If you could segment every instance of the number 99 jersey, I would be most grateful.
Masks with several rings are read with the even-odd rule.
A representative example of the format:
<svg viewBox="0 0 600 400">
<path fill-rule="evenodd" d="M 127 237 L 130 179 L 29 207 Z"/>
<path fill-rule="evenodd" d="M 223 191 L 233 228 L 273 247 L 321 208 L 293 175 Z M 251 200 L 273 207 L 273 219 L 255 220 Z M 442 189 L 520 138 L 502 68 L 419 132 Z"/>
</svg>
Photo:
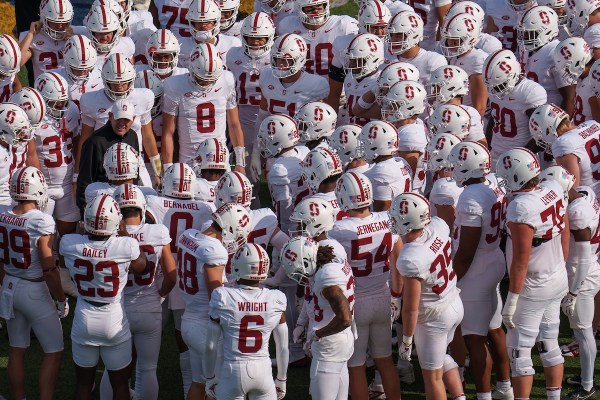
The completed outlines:
<svg viewBox="0 0 600 400">
<path fill-rule="evenodd" d="M 229 361 L 236 361 L 252 359 L 269 358 L 268 346 L 270 335 L 280 322 L 281 316 L 286 310 L 287 302 L 286 295 L 282 291 L 263 288 L 250 289 L 234 286 L 232 287 L 219 287 L 213 291 L 210 302 L 210 318 L 219 319 L 223 330 L 223 342 L 224 360 Z"/>
</svg>

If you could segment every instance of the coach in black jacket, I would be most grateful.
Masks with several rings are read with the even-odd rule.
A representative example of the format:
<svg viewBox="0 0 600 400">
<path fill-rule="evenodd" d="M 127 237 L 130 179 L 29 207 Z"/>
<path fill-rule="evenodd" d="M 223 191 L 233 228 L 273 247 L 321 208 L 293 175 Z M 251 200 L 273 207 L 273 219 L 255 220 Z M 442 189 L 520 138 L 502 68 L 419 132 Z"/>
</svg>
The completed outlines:
<svg viewBox="0 0 600 400">
<path fill-rule="evenodd" d="M 109 182 L 103 164 L 105 153 L 112 144 L 123 142 L 131 146 L 135 149 L 139 149 L 139 142 L 136 132 L 131 129 L 135 117 L 134 104 L 127 100 L 117 100 L 109 113 L 109 122 L 101 128 L 94 132 L 83 145 L 82 150 L 79 173 L 77 180 L 77 184 L 76 201 L 79 208 L 82 220 L 86 203 L 85 196 L 85 191 L 88 185 L 93 182 Z"/>
</svg>

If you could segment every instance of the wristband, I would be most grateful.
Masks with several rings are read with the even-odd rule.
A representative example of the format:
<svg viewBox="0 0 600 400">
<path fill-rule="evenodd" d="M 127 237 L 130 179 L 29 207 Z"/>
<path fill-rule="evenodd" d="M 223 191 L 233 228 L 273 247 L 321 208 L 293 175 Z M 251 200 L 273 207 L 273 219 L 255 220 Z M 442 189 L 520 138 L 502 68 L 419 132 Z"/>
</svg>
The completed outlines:
<svg viewBox="0 0 600 400">
<path fill-rule="evenodd" d="M 403 335 L 402 341 L 405 345 L 409 346 L 412 345 L 413 340 L 413 336 L 409 336 Z"/>
<path fill-rule="evenodd" d="M 78 175 L 78 173 L 74 172 L 73 174 L 72 183 L 77 183 Z"/>
<path fill-rule="evenodd" d="M 172 163 L 164 163 L 163 166 L 163 170 L 165 171 L 174 164 Z"/>
<path fill-rule="evenodd" d="M 390 287 L 390 292 L 392 297 L 396 298 L 400 298 L 402 297 L 402 293 L 400 292 L 396 292 L 391 288 Z"/>
<path fill-rule="evenodd" d="M 364 100 L 364 96 L 361 96 L 358 101 L 358 105 L 362 108 L 365 109 L 369 109 L 375 103 L 373 102 L 367 102 Z"/>
<path fill-rule="evenodd" d="M 237 146 L 239 147 L 234 147 L 234 152 L 235 156 L 236 166 L 244 167 L 246 166 L 245 157 L 246 159 L 246 154 L 245 147 L 241 146 Z"/>
<path fill-rule="evenodd" d="M 162 167 L 162 163 L 160 157 L 160 153 L 156 155 L 148 158 L 151 162 L 152 166 L 152 168 L 156 176 L 158 177 L 162 176 L 163 169 Z"/>
</svg>

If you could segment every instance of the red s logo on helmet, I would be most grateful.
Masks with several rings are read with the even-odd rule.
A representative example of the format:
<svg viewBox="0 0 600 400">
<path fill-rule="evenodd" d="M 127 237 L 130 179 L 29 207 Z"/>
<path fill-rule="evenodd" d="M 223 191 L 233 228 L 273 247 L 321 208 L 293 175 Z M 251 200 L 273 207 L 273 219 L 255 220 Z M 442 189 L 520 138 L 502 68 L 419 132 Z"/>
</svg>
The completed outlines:
<svg viewBox="0 0 600 400">
<path fill-rule="evenodd" d="M 469 151 L 468 152 L 468 148 L 464 147 L 462 147 L 461 149 L 460 147 L 458 158 L 460 161 L 464 161 L 467 159 Z"/>
<path fill-rule="evenodd" d="M 503 160 L 503 165 L 505 169 L 508 169 L 512 168 L 512 162 L 510 156 L 505 156 Z"/>
<path fill-rule="evenodd" d="M 287 249 L 284 255 L 287 259 L 293 262 L 298 258 L 298 255 L 290 249 Z"/>
</svg>

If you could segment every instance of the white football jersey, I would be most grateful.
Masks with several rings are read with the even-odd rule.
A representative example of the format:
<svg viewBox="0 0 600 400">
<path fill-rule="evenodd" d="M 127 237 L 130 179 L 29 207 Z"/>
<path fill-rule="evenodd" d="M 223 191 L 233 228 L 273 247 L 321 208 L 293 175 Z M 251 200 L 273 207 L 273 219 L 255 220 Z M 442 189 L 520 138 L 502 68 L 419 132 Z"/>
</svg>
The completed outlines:
<svg viewBox="0 0 600 400">
<path fill-rule="evenodd" d="M 464 141 L 479 141 L 485 139 L 485 135 L 483 123 L 483 119 L 480 113 L 474 108 L 470 106 L 466 105 L 461 106 L 467 111 L 470 116 L 470 122 L 471 126 L 469 130 L 469 134 L 465 137 Z"/>
<path fill-rule="evenodd" d="M 438 29 L 438 21 L 436 8 L 451 4 L 452 0 L 409 0 L 408 3 L 421 18 L 424 24 L 423 31 L 423 39 L 419 45 L 426 50 L 433 50 L 436 43 L 436 37 Z"/>
<path fill-rule="evenodd" d="M 37 209 L 33 209 L 18 215 L 9 209 L 0 214 L 0 240 L 3 244 L 3 253 L 2 263 L 4 267 L 4 271 L 11 275 L 24 279 L 37 279 L 43 277 L 43 270 L 37 245 L 38 240 L 43 236 L 52 235 L 55 231 L 55 223 L 52 217 Z"/>
<path fill-rule="evenodd" d="M 284 86 L 279 79 L 274 76 L 271 68 L 267 68 L 262 71 L 259 80 L 259 84 L 261 92 L 265 97 L 267 102 L 267 109 L 270 114 L 284 114 L 293 117 L 295 113 L 302 105 L 311 101 L 318 101 L 326 98 L 329 93 L 329 85 L 328 80 L 324 77 L 304 72 L 300 75 L 299 79 L 289 86 Z"/>
<path fill-rule="evenodd" d="M 514 193 L 507 209 L 507 219 L 509 232 L 506 250 L 506 257 L 509 263 L 513 258 L 513 251 L 510 222 L 527 224 L 534 229 L 532 246 L 529 258 L 527 274 L 520 295 L 526 298 L 541 300 L 555 298 L 567 292 L 567 277 L 561 241 L 561 235 L 565 226 L 564 219 L 566 212 L 566 202 L 563 189 L 556 181 L 545 181 L 536 189 L 526 192 Z"/>
<path fill-rule="evenodd" d="M 215 42 L 213 44 L 221 57 L 223 61 L 223 65 L 226 65 L 228 52 L 233 48 L 242 46 L 240 38 L 223 34 L 218 34 L 215 38 Z M 198 44 L 192 37 L 181 39 L 181 49 L 178 61 L 178 66 L 180 67 L 189 68 L 190 56 L 194 49 Z"/>
<path fill-rule="evenodd" d="M 584 78 L 579 80 L 576 87 L 575 106 L 572 122 L 576 125 L 582 124 L 585 121 L 592 120 L 594 119 L 589 101 L 595 94 L 592 88 L 591 76 L 589 75 Z"/>
<path fill-rule="evenodd" d="M 328 233 L 329 237 L 338 241 L 344 248 L 348 256 L 348 261 L 351 266 L 355 280 L 355 292 L 361 296 L 381 296 L 389 294 L 388 281 L 390 274 L 389 256 L 398 237 L 392 234 L 388 227 L 388 212 L 376 212 L 365 218 L 348 217 L 336 222 L 332 230 Z"/>
<path fill-rule="evenodd" d="M 219 319 L 223 332 L 223 357 L 225 361 L 236 362 L 257 359 L 269 359 L 269 341 L 271 333 L 279 324 L 282 316 L 287 306 L 287 300 L 285 294 L 278 290 L 235 285 L 230 287 L 219 287 L 213 291 L 210 302 L 210 318 Z"/>
<path fill-rule="evenodd" d="M 196 182 L 194 199 L 209 203 L 214 203 L 215 197 L 215 192 L 218 181 L 209 181 L 201 177 L 197 177 Z"/>
<path fill-rule="evenodd" d="M 336 67 L 341 69 L 344 65 L 344 54 L 348 46 L 352 39 L 356 37 L 356 34 L 349 34 L 347 35 L 339 36 L 334 39 L 333 44 L 333 58 L 331 64 Z"/>
<path fill-rule="evenodd" d="M 368 118 L 361 118 L 354 115 L 352 109 L 359 99 L 375 85 L 380 73 L 378 70 L 377 72 L 364 78 L 359 81 L 356 80 L 351 73 L 346 75 L 344 82 L 344 92 L 346 96 L 346 102 L 340 107 L 338 115 L 337 124 L 339 126 L 349 124 L 355 124 L 362 127 L 371 120 Z"/>
<path fill-rule="evenodd" d="M 148 65 L 148 61 L 146 49 L 147 42 L 152 34 L 156 31 L 156 27 L 144 20 L 131 24 L 131 16 L 128 31 L 128 35 L 134 43 L 135 49 L 133 60 L 133 63 L 137 65 Z"/>
<path fill-rule="evenodd" d="M 198 230 L 194 229 L 188 229 L 179 236 L 177 244 L 178 248 L 177 257 L 177 284 L 185 304 L 185 311 L 182 319 L 208 320 L 209 316 L 209 297 L 204 276 L 204 265 L 225 265 L 228 259 L 228 255 L 227 251 L 219 240 L 205 235 Z"/>
<path fill-rule="evenodd" d="M 135 53 L 135 44 L 131 38 L 126 36 L 120 36 L 117 40 L 114 46 L 108 53 L 104 54 L 98 53 L 97 56 L 97 62 L 96 64 L 99 69 L 101 69 L 109 55 L 118 53 L 122 54 L 133 62 Z"/>
<path fill-rule="evenodd" d="M 40 170 L 44 176 L 47 184 L 49 188 L 62 187 L 72 185 L 73 179 L 73 138 L 79 134 L 79 109 L 74 103 L 70 103 L 68 108 L 61 120 L 56 120 L 47 116 L 45 116 L 40 126 L 35 132 L 35 144 L 40 164 Z"/>
<path fill-rule="evenodd" d="M 160 300 L 158 295 L 159 285 L 157 278 L 161 271 L 161 261 L 163 246 L 169 245 L 171 241 L 168 229 L 163 224 L 149 224 L 145 223 L 137 226 L 127 224 L 126 228 L 129 236 L 137 240 L 141 251 L 145 253 L 148 265 L 148 272 L 142 275 L 129 273 L 128 280 L 124 290 L 125 300 L 127 308 L 127 312 L 137 311 L 142 312 L 161 312 Z"/>
<path fill-rule="evenodd" d="M 82 124 L 89 126 L 96 130 L 102 127 L 108 122 L 109 118 L 108 114 L 115 102 L 107 96 L 103 89 L 98 91 L 88 92 L 83 94 L 80 101 L 81 117 Z M 135 117 L 131 129 L 136 132 L 138 139 L 139 147 L 138 152 L 141 153 L 143 149 L 143 144 L 141 130 L 142 126 L 147 124 L 152 121 L 150 112 L 154 102 L 154 96 L 151 90 L 144 88 L 134 88 L 127 99 L 133 103 L 135 110 Z"/>
<path fill-rule="evenodd" d="M 475 45 L 475 48 L 482 50 L 488 54 L 492 53 L 503 48 L 502 43 L 499 39 L 490 34 L 486 33 L 480 33 L 479 39 Z"/>
<path fill-rule="evenodd" d="M 414 8 L 408 4 L 401 0 L 386 0 L 384 3 L 385 7 L 386 5 L 390 11 L 391 15 L 393 16 L 402 11 L 409 11 L 414 12 Z"/>
<path fill-rule="evenodd" d="M 295 0 L 286 0 L 279 10 L 276 12 L 272 12 L 268 6 L 259 0 L 254 0 L 254 11 L 259 12 L 263 12 L 269 15 L 273 21 L 276 28 L 281 26 L 281 21 L 287 17 L 296 13 L 296 7 Z"/>
<path fill-rule="evenodd" d="M 389 47 L 385 52 L 385 61 L 380 65 L 380 69 L 384 68 L 389 64 L 398 61 L 406 62 L 412 64 L 418 69 L 420 74 L 419 81 L 426 88 L 428 88 L 431 75 L 433 71 L 442 66 L 448 64 L 446 58 L 442 55 L 433 51 L 429 51 L 421 48 L 416 56 L 410 59 L 395 55 L 389 52 Z"/>
<path fill-rule="evenodd" d="M 558 71 L 554 66 L 553 58 L 553 53 L 559 42 L 557 38 L 537 50 L 531 55 L 524 54 L 522 57 L 525 64 L 523 72 L 526 77 L 540 84 L 546 90 L 547 96 L 547 102 L 559 105 L 562 104 L 563 99 L 559 89 L 570 85 L 565 79 L 562 71 Z"/>
<path fill-rule="evenodd" d="M 399 128 L 398 129 L 398 149 L 402 152 L 419 152 L 420 156 L 415 170 L 412 175 L 412 190 L 419 190 L 425 187 L 426 182 L 425 163 L 425 148 L 429 142 L 425 130 L 425 126 L 422 122 L 405 125 Z"/>
<path fill-rule="evenodd" d="M 311 195 L 307 198 L 319 198 L 328 201 L 333 208 L 335 220 L 339 220 L 343 218 L 347 217 L 348 213 L 344 211 L 341 211 L 334 191 L 329 192 L 325 193 L 318 192 Z"/>
<path fill-rule="evenodd" d="M 130 237 L 113 236 L 103 241 L 92 241 L 87 235 L 73 234 L 67 234 L 60 239 L 60 254 L 64 257 L 66 265 L 78 291 L 78 296 L 86 300 L 103 303 L 120 303 L 123 290 L 127 282 L 130 263 L 140 257 L 140 248 L 138 242 Z"/>
<path fill-rule="evenodd" d="M 233 23 L 233 24 L 229 29 L 225 30 L 220 29 L 220 33 L 221 33 L 228 36 L 232 36 L 237 38 L 241 40 L 241 29 L 243 24 L 243 20 L 239 21 L 237 21 Z"/>
<path fill-rule="evenodd" d="M 13 94 L 13 83 L 15 79 L 17 76 L 17 74 L 14 74 L 0 80 L 0 103 L 7 102 L 12 94 Z"/>
<path fill-rule="evenodd" d="M 502 43 L 502 48 L 516 52 L 518 47 L 517 38 L 517 28 L 520 18 L 514 10 L 510 6 L 506 0 L 488 0 L 486 6 L 485 15 L 492 17 L 494 23 L 498 30 L 497 34 Z"/>
<path fill-rule="evenodd" d="M 200 143 L 207 138 L 217 138 L 226 142 L 226 112 L 237 107 L 236 101 L 235 80 L 230 71 L 224 71 L 209 92 L 204 94 L 197 90 L 191 81 L 190 75 L 183 75 L 171 76 L 164 81 L 163 113 L 177 117 L 177 129 L 179 136 L 179 162 L 188 162 L 193 158 Z"/>
<path fill-rule="evenodd" d="M 438 216 L 436 206 L 453 206 L 455 209 L 459 198 L 464 188 L 459 187 L 453 179 L 449 177 L 442 177 L 434 180 L 432 188 L 429 195 L 429 199 L 431 206 L 431 216 Z"/>
<path fill-rule="evenodd" d="M 158 11 L 158 17 L 161 28 L 169 29 L 177 38 L 181 42 L 183 38 L 190 38 L 191 36 L 187 15 L 191 1 L 192 0 L 154 0 L 154 3 Z"/>
<path fill-rule="evenodd" d="M 0 204 L 4 205 L 8 205 L 12 204 L 12 201 L 9 190 L 9 182 L 12 171 L 11 166 L 12 157 L 10 148 L 6 148 L 4 144 L 0 144 Z"/>
<path fill-rule="evenodd" d="M 259 245 L 266 249 L 275 230 L 278 226 L 278 221 L 276 216 L 271 208 L 261 208 L 259 209 L 249 210 L 250 218 L 252 227 L 247 239 L 247 243 L 254 243 Z"/>
<path fill-rule="evenodd" d="M 469 76 L 477 74 L 482 74 L 484 62 L 488 55 L 485 51 L 475 48 L 467 53 L 458 57 L 449 58 L 448 61 L 449 65 L 453 65 L 462 68 Z M 472 106 L 472 97 L 470 89 L 467 94 L 463 98 L 463 105 Z"/>
<path fill-rule="evenodd" d="M 115 191 L 120 185 L 114 185 L 108 182 L 92 182 L 86 187 L 85 191 L 85 195 L 86 203 L 90 203 L 94 198 L 102 194 L 107 194 L 112 197 Z M 153 196 L 158 196 L 155 190 L 149 187 L 138 186 L 138 189 L 143 193 L 144 197 Z"/>
<path fill-rule="evenodd" d="M 277 26 L 277 31 L 280 36 L 286 33 L 293 33 L 301 36 L 306 41 L 307 47 L 307 58 L 304 70 L 309 73 L 327 77 L 329 73 L 329 68 L 333 59 L 333 43 L 336 38 L 340 36 L 358 33 L 358 22 L 352 17 L 345 15 L 331 15 L 323 25 L 314 31 L 306 28 L 298 16 L 292 15 L 282 20 L 280 25 Z"/>
<path fill-rule="evenodd" d="M 73 81 L 68 75 L 64 67 L 60 68 L 55 71 L 56 73 L 61 75 L 67 81 L 69 88 L 70 100 L 73 101 L 80 109 L 80 104 L 81 96 L 85 93 L 102 90 L 104 89 L 103 81 L 101 75 L 101 70 L 97 65 L 90 73 L 88 80 L 85 84 L 81 85 Z"/>
<path fill-rule="evenodd" d="M 412 185 L 412 178 L 413 174 L 410 165 L 401 157 L 396 156 L 387 160 L 373 164 L 372 166 L 365 174 L 371 182 L 373 191 L 373 199 L 383 201 L 391 201 L 400 194 L 411 191 Z"/>
<path fill-rule="evenodd" d="M 421 291 L 419 309 L 419 322 L 426 322 L 429 309 L 435 309 L 445 302 L 446 298 L 454 292 L 456 287 L 456 274 L 452 267 L 450 229 L 444 221 L 437 217 L 431 217 L 431 223 L 424 228 L 424 234 L 410 243 L 405 243 L 396 262 L 396 268 L 404 278 L 419 278 L 421 283 Z"/>
<path fill-rule="evenodd" d="M 511 93 L 500 99 L 493 95 L 489 96 L 491 114 L 494 121 L 492 144 L 492 162 L 495 162 L 502 153 L 510 149 L 517 147 L 523 147 L 531 140 L 531 136 L 529 128 L 529 118 L 526 113 L 526 111 L 547 103 L 547 98 L 545 90 L 541 85 L 528 79 L 523 78 L 515 87 Z"/>
<path fill-rule="evenodd" d="M 597 196 L 600 194 L 600 123 L 593 120 L 589 120 L 584 122 L 575 128 L 558 137 L 552 144 L 552 153 L 556 159 L 570 153 L 574 155 L 579 159 L 580 184 L 591 187 L 595 191 Z"/>
</svg>

